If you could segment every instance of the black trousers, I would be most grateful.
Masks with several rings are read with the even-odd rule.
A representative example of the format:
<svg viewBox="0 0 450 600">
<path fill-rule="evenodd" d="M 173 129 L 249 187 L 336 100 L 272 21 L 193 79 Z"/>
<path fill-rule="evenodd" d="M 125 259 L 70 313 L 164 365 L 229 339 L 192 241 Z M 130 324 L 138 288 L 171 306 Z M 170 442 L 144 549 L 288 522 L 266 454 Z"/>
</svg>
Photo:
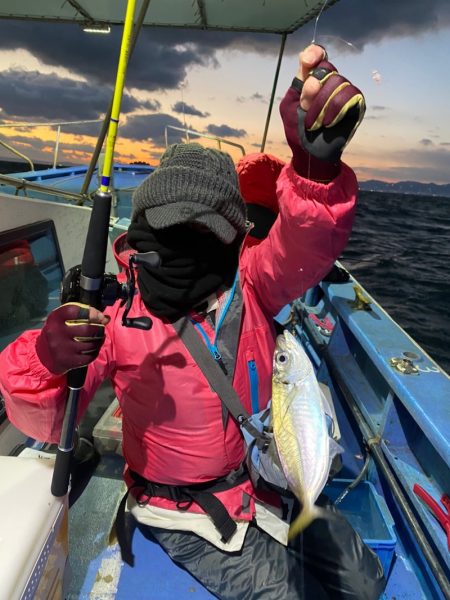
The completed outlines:
<svg viewBox="0 0 450 600">
<path fill-rule="evenodd" d="M 253 523 L 249 526 L 242 550 L 232 553 L 224 552 L 193 533 L 172 531 L 146 526 L 138 525 L 144 536 L 159 543 L 175 563 L 186 570 L 214 595 L 224 600 L 377 600 L 383 592 L 385 581 L 381 565 L 375 553 L 367 547 L 342 514 L 331 508 L 329 519 L 317 519 L 286 548 Z"/>
</svg>

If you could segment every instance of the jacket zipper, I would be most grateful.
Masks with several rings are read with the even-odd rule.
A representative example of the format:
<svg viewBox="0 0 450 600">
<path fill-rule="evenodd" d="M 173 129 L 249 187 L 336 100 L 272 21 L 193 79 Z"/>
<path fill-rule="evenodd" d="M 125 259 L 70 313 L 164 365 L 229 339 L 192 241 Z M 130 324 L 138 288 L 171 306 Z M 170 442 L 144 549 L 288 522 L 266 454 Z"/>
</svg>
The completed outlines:
<svg viewBox="0 0 450 600">
<path fill-rule="evenodd" d="M 247 361 L 248 372 L 250 385 L 250 390 L 252 410 L 252 414 L 255 414 L 259 412 L 259 405 L 258 382 L 258 373 L 256 363 L 257 362 L 253 359 Z"/>
<path fill-rule="evenodd" d="M 200 332 L 203 338 L 208 349 L 213 357 L 216 361 L 220 361 L 222 357 L 220 353 L 217 348 L 216 344 L 219 331 L 227 313 L 233 299 L 237 282 L 238 276 L 236 273 L 235 280 L 230 292 L 229 298 L 228 298 L 219 320 L 215 329 L 214 341 L 211 343 L 208 337 L 201 324 L 192 319 L 194 325 Z"/>
</svg>

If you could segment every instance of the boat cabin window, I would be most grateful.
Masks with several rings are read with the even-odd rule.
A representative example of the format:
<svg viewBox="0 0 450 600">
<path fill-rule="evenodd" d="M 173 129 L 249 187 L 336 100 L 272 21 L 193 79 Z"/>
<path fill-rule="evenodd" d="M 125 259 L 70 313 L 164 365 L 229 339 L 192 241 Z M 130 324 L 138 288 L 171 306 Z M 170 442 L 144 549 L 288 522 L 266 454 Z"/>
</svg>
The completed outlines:
<svg viewBox="0 0 450 600">
<path fill-rule="evenodd" d="M 26 329 L 40 328 L 47 314 L 59 305 L 59 290 L 64 271 L 62 258 L 53 221 L 45 220 L 0 233 L 0 351 Z"/>
<path fill-rule="evenodd" d="M 0 352 L 24 330 L 40 328 L 47 314 L 59 305 L 59 288 L 65 271 L 53 221 L 47 220 L 16 228 L 0 233 Z M 0 425 L 6 418 L 6 413 L 0 396 Z"/>
</svg>

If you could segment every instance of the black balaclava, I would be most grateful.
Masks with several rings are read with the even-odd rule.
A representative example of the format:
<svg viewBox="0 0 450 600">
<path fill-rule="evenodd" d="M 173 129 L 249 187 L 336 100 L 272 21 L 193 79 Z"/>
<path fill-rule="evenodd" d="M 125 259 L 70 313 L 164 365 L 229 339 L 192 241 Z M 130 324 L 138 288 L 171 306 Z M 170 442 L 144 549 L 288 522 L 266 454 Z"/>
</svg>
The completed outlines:
<svg viewBox="0 0 450 600">
<path fill-rule="evenodd" d="M 238 265 L 239 248 L 247 228 L 245 204 L 240 193 L 234 163 L 228 154 L 196 143 L 171 145 L 161 158 L 160 164 L 150 176 L 137 188 L 133 196 L 133 214 L 127 237 L 129 245 L 140 252 L 157 251 L 161 258 L 161 267 L 138 266 L 138 284 L 144 303 L 153 314 L 173 320 L 195 307 L 218 289 L 232 284 Z"/>
<path fill-rule="evenodd" d="M 186 225 L 177 225 L 159 230 L 150 228 L 145 217 L 141 215 L 130 225 L 127 238 L 130 245 L 139 252 L 157 251 L 161 257 L 160 267 L 150 267 L 140 264 L 138 268 L 138 284 L 143 301 L 152 314 L 172 320 L 176 319 L 198 305 L 210 295 L 219 289 L 231 286 L 236 274 L 241 237 L 230 244 L 224 244 L 211 232 L 201 232 L 190 228 Z"/>
</svg>

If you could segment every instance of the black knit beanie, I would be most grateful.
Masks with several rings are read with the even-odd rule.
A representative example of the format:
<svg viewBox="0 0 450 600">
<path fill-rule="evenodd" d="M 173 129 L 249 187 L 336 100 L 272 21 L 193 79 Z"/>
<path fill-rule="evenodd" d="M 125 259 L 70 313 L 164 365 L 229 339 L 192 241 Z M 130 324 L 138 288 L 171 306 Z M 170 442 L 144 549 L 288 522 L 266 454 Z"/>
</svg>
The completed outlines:
<svg viewBox="0 0 450 600">
<path fill-rule="evenodd" d="M 167 148 L 154 172 L 137 187 L 133 195 L 133 206 L 132 221 L 135 221 L 140 214 L 144 213 L 148 223 L 154 229 L 162 229 L 173 225 L 185 223 L 196 223 L 204 225 L 226 244 L 231 244 L 237 235 L 242 236 L 246 230 L 246 206 L 241 196 L 234 164 L 229 154 L 214 149 L 206 148 L 197 143 L 184 144 L 180 143 Z"/>
</svg>

